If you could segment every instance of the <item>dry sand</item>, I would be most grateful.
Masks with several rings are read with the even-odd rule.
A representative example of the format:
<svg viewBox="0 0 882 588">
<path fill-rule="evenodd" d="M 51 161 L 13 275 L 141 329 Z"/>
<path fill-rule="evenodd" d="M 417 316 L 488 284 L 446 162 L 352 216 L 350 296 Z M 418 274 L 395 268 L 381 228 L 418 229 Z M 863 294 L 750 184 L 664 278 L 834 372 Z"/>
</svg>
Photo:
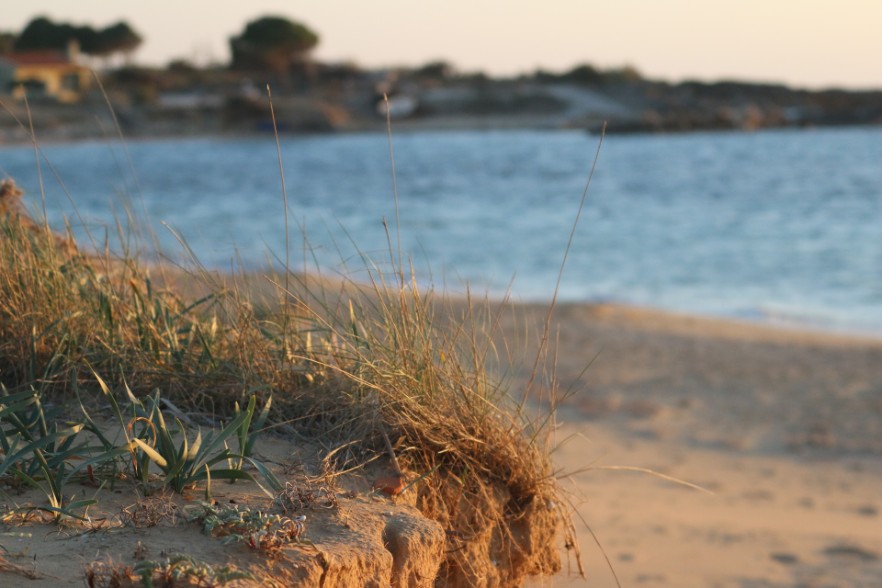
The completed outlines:
<svg viewBox="0 0 882 588">
<path fill-rule="evenodd" d="M 882 587 L 882 340 L 789 330 L 609 305 L 571 305 L 558 308 L 558 378 L 573 394 L 563 405 L 554 458 L 561 473 L 574 472 L 563 481 L 587 526 L 577 522 L 588 581 L 565 576 L 534 582 L 533 586 L 616 586 L 616 580 L 590 531 L 597 537 L 622 586 L 725 587 Z M 643 467 L 701 485 L 712 493 L 703 493 L 642 473 L 604 469 L 608 466 Z M 546 309 L 538 306 L 526 308 L 534 324 L 540 320 Z M 505 326 L 514 334 L 520 321 L 509 316 Z"/>
</svg>

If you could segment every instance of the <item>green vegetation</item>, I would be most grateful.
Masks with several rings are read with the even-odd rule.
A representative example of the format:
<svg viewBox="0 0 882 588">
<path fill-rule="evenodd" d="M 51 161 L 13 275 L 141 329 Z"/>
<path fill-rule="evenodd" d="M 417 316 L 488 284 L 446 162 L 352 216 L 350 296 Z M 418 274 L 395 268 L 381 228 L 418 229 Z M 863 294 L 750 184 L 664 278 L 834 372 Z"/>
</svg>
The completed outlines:
<svg viewBox="0 0 882 588">
<path fill-rule="evenodd" d="M 111 393 L 99 379 L 125 434 L 125 441 L 108 439 L 104 427 L 97 425 L 83 405 L 81 418 L 62 418 L 60 406 L 46 410 L 36 389 L 10 395 L 5 386 L 0 385 L 0 480 L 16 481 L 41 490 L 46 496 L 48 504 L 35 507 L 51 513 L 58 519 L 62 517 L 82 518 L 80 511 L 96 503 L 95 499 L 77 500 L 65 496 L 64 489 L 71 481 L 113 484 L 121 472 L 128 470 L 142 493 L 149 496 L 155 485 L 149 466 L 154 463 L 162 473 L 160 485 L 180 493 L 202 481 L 206 484 L 206 497 L 210 496 L 211 479 L 256 481 L 243 467 L 246 461 L 262 473 L 267 484 L 275 491 L 282 491 L 282 485 L 264 465 L 226 447 L 226 439 L 233 437 L 253 439 L 254 434 L 247 432 L 256 406 L 253 395 L 246 410 L 239 412 L 221 431 L 208 433 L 203 439 L 200 431 L 191 442 L 180 419 L 176 419 L 178 429 L 167 428 L 161 409 L 159 392 L 148 398 L 146 404 L 129 393 L 131 418 L 126 420 Z M 126 468 L 126 456 L 131 456 L 131 466 Z M 229 465 L 225 468 L 213 467 L 222 462 Z"/>
<path fill-rule="evenodd" d="M 199 521 L 205 534 L 222 538 L 222 543 L 231 543 L 242 542 L 251 549 L 265 552 L 271 555 L 278 551 L 282 546 L 293 542 L 311 544 L 304 536 L 304 515 L 293 519 L 286 516 L 269 514 L 258 510 L 234 506 L 219 506 L 204 503 L 190 515 L 190 521 Z"/>
<path fill-rule="evenodd" d="M 255 409 L 255 396 L 250 397 L 247 409 L 241 412 L 236 405 L 236 414 L 226 426 L 216 432 L 210 432 L 203 438 L 200 430 L 193 441 L 189 441 L 186 429 L 180 418 L 176 418 L 177 429 L 169 429 L 160 407 L 160 397 L 158 391 L 143 402 L 135 397 L 127 390 L 131 404 L 132 417 L 125 426 L 127 443 L 126 447 L 132 454 L 133 476 L 140 484 L 145 494 L 150 494 L 150 463 L 155 464 L 163 473 L 164 484 L 179 493 L 199 482 L 206 482 L 206 497 L 210 496 L 210 483 L 212 478 L 233 481 L 240 479 L 254 481 L 253 477 L 242 469 L 246 460 L 261 472 L 272 489 L 281 490 L 282 486 L 275 476 L 260 463 L 247 456 L 248 446 L 254 443 L 255 433 L 249 430 Z M 233 453 L 226 445 L 227 440 L 234 437 L 240 439 L 240 454 Z M 100 382 L 113 405 L 122 423 L 123 418 L 109 390 Z M 230 464 L 228 468 L 213 467 L 222 462 Z M 180 442 L 175 439 L 179 434 Z"/>
<path fill-rule="evenodd" d="M 0 447 L 2 454 L 0 465 L 0 480 L 5 476 L 41 490 L 46 496 L 48 504 L 37 507 L 59 517 L 63 515 L 78 518 L 77 511 L 96 502 L 92 500 L 65 500 L 63 492 L 66 484 L 84 468 L 111 461 L 123 453 L 119 450 L 90 447 L 80 440 L 79 434 L 84 430 L 84 423 L 60 424 L 57 411 L 45 411 L 38 394 L 32 391 L 9 394 L 5 387 L 0 387 L 3 396 L 0 402 Z M 89 457 L 74 466 L 72 460 L 85 454 Z"/>
</svg>

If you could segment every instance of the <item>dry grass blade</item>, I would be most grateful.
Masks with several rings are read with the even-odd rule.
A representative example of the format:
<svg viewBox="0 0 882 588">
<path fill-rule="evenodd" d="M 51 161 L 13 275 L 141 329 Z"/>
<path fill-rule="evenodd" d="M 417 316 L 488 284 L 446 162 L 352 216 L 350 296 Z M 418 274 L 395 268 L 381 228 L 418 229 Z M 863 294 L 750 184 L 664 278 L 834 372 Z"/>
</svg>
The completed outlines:
<svg viewBox="0 0 882 588">
<path fill-rule="evenodd" d="M 590 469 L 613 471 L 626 471 L 642 473 L 646 474 L 689 488 L 714 496 L 715 493 L 699 485 L 646 468 L 633 466 L 622 466 L 608 465 L 606 466 L 592 466 Z"/>
<path fill-rule="evenodd" d="M 553 314 L 557 303 L 560 288 L 569 255 L 582 214 L 584 210 L 597 165 L 606 131 L 606 124 L 604 124 L 601 131 L 601 135 L 595 152 L 587 179 L 568 238 L 559 269 L 551 301 L 548 306 L 545 320 L 543 324 L 543 331 L 538 350 L 536 354 L 529 381 L 525 389 L 523 402 L 526 402 L 531 393 L 538 375 L 541 361 L 548 349 L 549 337 Z"/>
<path fill-rule="evenodd" d="M 277 153 L 279 171 L 283 203 L 285 246 L 285 291 L 290 291 L 290 238 L 289 217 L 288 198 L 278 128 L 272 98 L 271 89 L 268 83 L 266 87 Z M 283 340 L 287 341 L 288 320 L 285 312 L 283 327 Z"/>
<path fill-rule="evenodd" d="M 0 553 L 0 572 L 5 573 L 10 573 L 18 575 L 31 580 L 39 579 L 45 577 L 34 569 L 17 564 L 11 562 Z"/>
</svg>

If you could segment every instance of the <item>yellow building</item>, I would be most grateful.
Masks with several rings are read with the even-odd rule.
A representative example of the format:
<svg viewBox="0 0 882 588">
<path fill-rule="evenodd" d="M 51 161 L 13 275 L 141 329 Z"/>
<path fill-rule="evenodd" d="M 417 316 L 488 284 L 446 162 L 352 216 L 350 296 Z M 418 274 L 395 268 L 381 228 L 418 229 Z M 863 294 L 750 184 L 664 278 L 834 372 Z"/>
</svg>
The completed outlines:
<svg viewBox="0 0 882 588">
<path fill-rule="evenodd" d="M 14 98 L 23 99 L 26 92 L 28 98 L 47 97 L 63 103 L 70 103 L 79 101 L 91 86 L 92 75 L 89 69 L 78 64 L 72 56 L 59 51 L 31 51 L 13 53 L 0 57 L 0 93 L 11 94 Z"/>
</svg>

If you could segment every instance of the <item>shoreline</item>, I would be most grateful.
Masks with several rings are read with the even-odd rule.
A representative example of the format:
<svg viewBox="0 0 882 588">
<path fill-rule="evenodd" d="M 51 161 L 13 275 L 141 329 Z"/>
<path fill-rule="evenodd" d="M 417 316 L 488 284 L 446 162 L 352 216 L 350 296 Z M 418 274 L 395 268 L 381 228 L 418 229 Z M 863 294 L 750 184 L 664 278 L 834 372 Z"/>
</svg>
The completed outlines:
<svg viewBox="0 0 882 588">
<path fill-rule="evenodd" d="M 645 327 L 675 332 L 696 334 L 706 331 L 714 331 L 720 335 L 747 340 L 754 338 L 773 339 L 788 342 L 811 340 L 820 343 L 882 345 L 882 330 L 861 330 L 830 323 L 826 326 L 813 322 L 788 321 L 777 319 L 689 311 L 611 300 L 559 300 L 555 303 L 557 311 L 582 309 L 598 317 L 605 317 L 626 321 L 632 324 L 642 322 Z M 545 299 L 519 298 L 514 295 L 505 296 L 486 292 L 471 291 L 469 295 L 476 300 L 485 300 L 493 306 L 506 305 L 522 309 L 545 309 L 552 303 L 551 298 Z M 342 276 L 335 272 L 303 273 L 296 270 L 292 274 L 301 280 L 305 275 L 307 280 L 317 279 L 321 282 L 333 284 L 337 287 L 371 288 L 369 283 L 358 281 L 348 276 Z M 464 288 L 449 288 L 441 290 L 420 284 L 422 292 L 431 292 L 447 300 L 462 302 L 467 296 Z M 242 276 L 251 281 L 276 272 L 268 268 L 246 270 Z M 207 268 L 211 274 L 230 278 L 229 273 L 222 269 Z"/>
<path fill-rule="evenodd" d="M 677 440 L 688 445 L 734 449 L 751 454 L 882 455 L 882 356 L 881 339 L 812 330 L 792 329 L 618 305 L 560 304 L 555 311 L 551 331 L 557 342 L 553 351 L 559 388 L 572 394 L 561 403 L 567 420 L 614 419 L 630 435 Z M 527 331 L 536 339 L 548 305 L 518 305 L 511 314 L 523 314 L 522 319 L 508 319 L 502 328 L 506 337 L 519 341 L 516 329 L 532 325 Z M 525 358 L 535 353 L 535 342 L 524 336 Z"/>
<path fill-rule="evenodd" d="M 498 116 L 491 118 L 458 117 L 392 120 L 392 136 L 423 133 L 474 132 L 550 132 L 583 133 L 591 137 L 599 137 L 601 131 L 557 124 L 540 117 Z M 645 136 L 674 136 L 704 134 L 753 134 L 760 133 L 832 131 L 843 129 L 882 129 L 882 123 L 865 122 L 809 126 L 796 125 L 765 127 L 754 129 L 730 128 L 704 128 L 652 130 L 607 130 L 605 134 L 620 137 Z M 123 136 L 123 142 L 159 141 L 164 140 L 247 140 L 264 138 L 273 139 L 272 131 L 235 129 L 223 130 L 194 127 L 183 131 L 169 132 L 143 132 L 131 131 Z M 108 134 L 106 129 L 93 133 L 82 129 L 54 128 L 42 128 L 35 126 L 38 145 L 64 145 L 87 142 L 119 142 L 120 138 L 116 129 Z M 279 138 L 328 137 L 371 134 L 387 135 L 386 121 L 376 121 L 368 124 L 344 126 L 328 130 L 280 130 Z M 0 148 L 29 147 L 33 145 L 28 129 L 10 128 L 0 128 Z"/>
<path fill-rule="evenodd" d="M 623 315 L 633 315 L 635 321 L 641 319 L 651 323 L 657 323 L 663 328 L 688 328 L 694 331 L 703 328 L 715 328 L 733 334 L 738 333 L 741 338 L 749 338 L 753 336 L 780 337 L 782 340 L 814 338 L 820 342 L 830 342 L 835 340 L 882 344 L 882 330 L 871 329 L 863 330 L 828 321 L 822 324 L 818 321 L 803 321 L 783 319 L 774 317 L 756 317 L 731 314 L 717 314 L 614 301 L 588 301 L 566 301 L 558 302 L 558 306 L 585 306 L 597 308 L 601 312 Z M 537 300 L 536 304 L 549 304 L 546 302 Z"/>
</svg>

